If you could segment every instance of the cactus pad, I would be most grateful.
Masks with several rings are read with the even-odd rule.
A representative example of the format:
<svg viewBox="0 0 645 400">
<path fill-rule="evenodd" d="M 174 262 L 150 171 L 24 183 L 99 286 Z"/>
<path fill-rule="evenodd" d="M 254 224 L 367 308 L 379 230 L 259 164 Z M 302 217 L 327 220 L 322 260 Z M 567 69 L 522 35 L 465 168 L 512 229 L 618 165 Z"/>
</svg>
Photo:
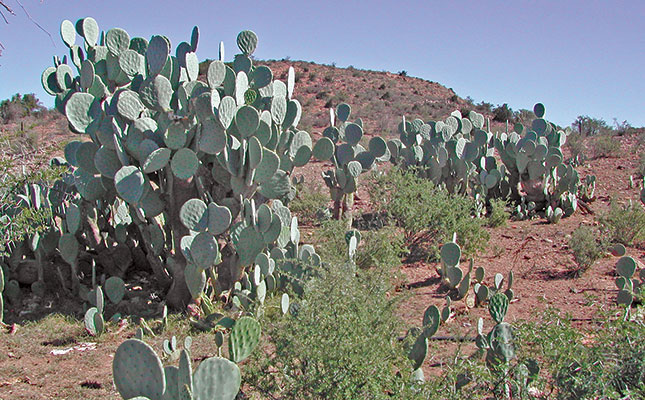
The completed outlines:
<svg viewBox="0 0 645 400">
<path fill-rule="evenodd" d="M 208 228 L 209 218 L 209 213 L 207 205 L 202 200 L 195 198 L 185 201 L 180 210 L 179 217 L 184 226 L 190 230 L 199 232 L 204 231 Z"/>
<path fill-rule="evenodd" d="M 234 363 L 228 360 L 217 357 L 212 357 L 203 361 L 197 368 L 193 376 L 193 381 L 194 389 L 193 396 L 195 400 L 209 400 L 213 399 L 230 400 L 235 399 L 241 384 L 241 374 L 238 366 Z"/>
<path fill-rule="evenodd" d="M 140 169 L 134 166 L 124 166 L 117 171 L 114 177 L 114 182 L 117 192 L 122 199 L 131 204 L 137 204 L 143 195 L 145 178 Z"/>
<path fill-rule="evenodd" d="M 190 253 L 193 261 L 199 269 L 204 270 L 213 266 L 218 258 L 219 252 L 218 244 L 215 238 L 211 233 L 202 232 L 195 236 L 190 246 Z"/>
<path fill-rule="evenodd" d="M 440 253 L 442 262 L 448 266 L 458 266 L 461 256 L 461 250 L 458 244 L 452 242 L 448 242 L 441 247 Z"/>
<path fill-rule="evenodd" d="M 507 296 L 503 294 L 498 292 L 491 297 L 489 301 L 489 312 L 491 316 L 498 324 L 502 323 L 508 308 L 509 301 Z"/>
<path fill-rule="evenodd" d="M 94 96 L 88 93 L 78 92 L 74 92 L 65 105 L 65 113 L 72 128 L 79 133 L 85 133 L 87 128 L 97 115 L 96 105 Z"/>
<path fill-rule="evenodd" d="M 441 319 L 440 312 L 437 306 L 433 305 L 428 307 L 424 313 L 423 320 L 423 334 L 426 338 L 430 338 L 432 336 L 437 332 Z"/>
<path fill-rule="evenodd" d="M 238 364 L 247 358 L 259 343 L 261 332 L 261 328 L 258 322 L 251 317 L 246 317 L 246 316 L 237 320 L 229 336 L 229 345 L 230 359 Z"/>
<path fill-rule="evenodd" d="M 617 274 L 626 278 L 631 278 L 634 274 L 636 270 L 637 263 L 633 258 L 628 256 L 625 256 L 620 258 L 616 265 Z"/>
<path fill-rule="evenodd" d="M 237 44 L 240 50 L 244 55 L 248 56 L 252 55 L 256 48 L 257 47 L 258 39 L 257 35 L 252 31 L 246 30 L 239 33 L 237 39 Z"/>
<path fill-rule="evenodd" d="M 199 160 L 195 152 L 187 148 L 182 148 L 175 153 L 170 162 L 172 171 L 177 178 L 185 180 L 192 178 L 195 173 L 196 173 L 199 166 Z"/>
<path fill-rule="evenodd" d="M 125 294 L 125 285 L 124 281 L 120 278 L 115 276 L 112 276 L 105 281 L 105 291 L 108 297 L 113 304 L 118 304 L 123 298 Z"/>
<path fill-rule="evenodd" d="M 124 399 L 128 399 L 138 396 L 144 396 L 152 400 L 161 400 L 166 387 L 165 375 L 161 361 L 151 347 L 142 341 L 135 339 L 129 339 L 122 343 L 116 351 L 113 362 L 113 372 L 114 382 L 118 392 Z"/>
</svg>

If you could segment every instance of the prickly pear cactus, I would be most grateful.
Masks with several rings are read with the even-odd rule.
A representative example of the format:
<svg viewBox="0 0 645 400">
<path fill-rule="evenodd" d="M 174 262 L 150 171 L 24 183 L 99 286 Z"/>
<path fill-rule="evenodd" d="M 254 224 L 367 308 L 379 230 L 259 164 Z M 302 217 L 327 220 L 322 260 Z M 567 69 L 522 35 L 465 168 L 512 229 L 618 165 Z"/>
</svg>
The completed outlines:
<svg viewBox="0 0 645 400">
<path fill-rule="evenodd" d="M 163 367 L 161 360 L 149 345 L 138 339 L 128 339 L 120 345 L 114 357 L 113 366 L 114 383 L 120 395 L 125 399 L 131 399 L 140 396 L 151 400 L 182 399 L 228 399 L 233 400 L 237 396 L 241 383 L 241 372 L 234 359 L 241 361 L 247 357 L 259 342 L 260 330 L 258 322 L 250 317 L 243 317 L 236 321 L 231 334 L 231 343 L 234 361 L 218 357 L 207 358 L 201 362 L 193 373 L 189 350 L 192 340 L 188 336 L 184 342 L 184 349 L 179 352 L 179 367 L 173 366 Z M 164 351 L 171 356 L 178 351 L 175 337 L 164 343 Z"/>
<path fill-rule="evenodd" d="M 417 174 L 432 181 L 438 185 L 445 186 L 450 193 L 471 194 L 480 194 L 486 199 L 507 196 L 510 189 L 506 176 L 506 168 L 495 159 L 491 145 L 494 136 L 484 127 L 484 116 L 474 111 L 470 112 L 468 116 L 463 116 L 460 111 L 455 111 L 443 121 L 431 121 L 425 122 L 419 119 L 407 120 L 404 116 L 398 127 L 399 138 L 388 141 L 387 145 L 391 155 L 391 162 L 404 168 L 413 168 Z"/>
<path fill-rule="evenodd" d="M 369 171 L 379 162 L 387 161 L 390 157 L 386 142 L 380 137 L 376 136 L 371 138 L 367 144 L 367 149 L 362 145 L 364 134 L 363 122 L 360 118 L 353 122 L 349 121 L 351 114 L 351 107 L 345 103 L 341 103 L 335 110 L 330 108 L 330 126 L 323 131 L 323 137 L 314 145 L 312 154 L 315 158 L 322 161 L 329 161 L 333 163 L 334 169 L 329 170 L 322 173 L 323 178 L 330 191 L 331 197 L 334 203 L 333 215 L 337 220 L 346 217 L 351 220 L 351 209 L 353 205 L 354 194 L 357 190 L 358 177 L 363 173 Z"/>
<path fill-rule="evenodd" d="M 560 207 L 563 217 L 567 217 L 573 214 L 577 208 L 577 198 L 580 182 L 578 175 L 573 166 L 563 161 L 562 147 L 565 143 L 569 131 L 560 130 L 553 124 L 544 119 L 545 107 L 539 102 L 534 108 L 534 112 L 537 117 L 529 128 L 517 123 L 513 132 L 499 134 L 494 141 L 494 146 L 498 153 L 508 172 L 511 192 L 510 196 L 513 201 L 534 204 L 535 211 L 544 211 L 551 205 L 553 212 L 549 220 L 559 219 L 555 210 Z M 527 213 L 521 212 L 521 217 L 527 218 Z"/>
<path fill-rule="evenodd" d="M 258 344 L 261 336 L 261 328 L 258 322 L 254 319 L 250 317 L 242 317 L 236 321 L 229 337 L 229 346 L 230 358 L 233 362 L 238 363 L 242 362 L 248 357 Z"/>
<path fill-rule="evenodd" d="M 533 109 L 537 117 L 529 128 L 517 123 L 513 132 L 503 132 L 493 135 L 485 125 L 484 116 L 472 111 L 465 117 L 458 110 L 442 121 L 402 120 L 398 127 L 399 138 L 387 141 L 391 162 L 403 168 L 411 168 L 419 175 L 445 187 L 449 192 L 471 195 L 486 205 L 493 198 L 508 198 L 517 204 L 534 204 L 533 210 L 519 209 L 515 216 L 521 219 L 530 218 L 536 212 L 543 212 L 550 204 L 554 210 L 559 207 L 564 217 L 570 216 L 577 209 L 577 197 L 580 180 L 576 171 L 571 165 L 563 162 L 562 149 L 568 134 L 543 118 L 545 109 L 539 102 Z"/>
<path fill-rule="evenodd" d="M 109 239 L 94 244 L 100 250 L 113 248 L 119 244 L 141 241 L 143 254 L 161 283 L 168 288 L 167 303 L 177 308 L 203 295 L 209 277 L 225 276 L 227 290 L 253 262 L 258 254 L 279 245 L 281 231 L 292 228 L 265 205 L 272 199 L 288 198 L 294 191 L 290 178 L 293 169 L 306 164 L 312 156 L 313 148 L 310 134 L 297 128 L 302 112 L 301 104 L 293 97 L 295 79 L 293 68 L 286 83 L 274 79 L 270 68 L 254 65 L 252 57 L 259 41 L 253 31 L 241 31 L 237 41 L 241 54 L 236 55 L 232 64 L 225 64 L 220 46 L 221 59 L 209 63 L 206 76 L 199 80 L 199 62 L 195 53 L 200 32 L 195 27 L 190 42 L 181 42 L 174 53 L 167 37 L 133 38 L 123 29 L 113 28 L 101 35 L 95 19 L 85 18 L 77 22 L 75 30 L 69 20 L 61 24 L 61 37 L 70 50 L 72 65 L 57 61 L 43 72 L 42 81 L 46 91 L 56 97 L 56 108 L 66 115 L 71 129 L 80 135 L 87 135 L 90 141 L 74 141 L 64 149 L 67 162 L 73 169 L 73 183 L 86 207 L 100 211 L 94 232 L 108 232 Z M 72 267 L 73 287 L 79 286 L 76 276 L 78 255 L 87 244 L 79 241 L 78 224 L 70 218 L 59 243 L 62 256 Z M 76 46 L 76 32 L 85 43 Z M 215 265 L 225 264 L 221 271 L 215 272 Z M 230 250 L 222 258 L 223 246 Z"/>
<path fill-rule="evenodd" d="M 128 399 L 138 396 L 144 396 L 152 400 L 161 400 L 166 388 L 166 383 L 164 371 L 161 361 L 152 348 L 147 344 L 137 339 L 129 339 L 122 343 L 118 348 L 115 354 L 113 362 L 113 377 L 116 388 L 123 399 Z"/>
<path fill-rule="evenodd" d="M 618 276 L 615 281 L 615 283 L 618 289 L 617 299 L 616 300 L 618 304 L 624 306 L 626 310 L 625 319 L 629 316 L 631 307 L 633 303 L 642 301 L 643 283 L 645 280 L 645 268 L 640 267 L 640 272 L 636 273 L 640 265 L 635 259 L 629 256 L 623 256 L 618 261 L 616 265 L 616 272 Z"/>
</svg>

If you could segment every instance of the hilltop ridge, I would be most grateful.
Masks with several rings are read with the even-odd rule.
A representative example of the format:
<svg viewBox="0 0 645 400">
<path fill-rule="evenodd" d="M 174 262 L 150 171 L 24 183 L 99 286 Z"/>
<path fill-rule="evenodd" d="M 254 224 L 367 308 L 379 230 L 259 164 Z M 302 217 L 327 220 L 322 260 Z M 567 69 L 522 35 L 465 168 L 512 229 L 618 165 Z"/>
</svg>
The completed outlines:
<svg viewBox="0 0 645 400">
<path fill-rule="evenodd" d="M 302 119 L 299 125 L 301 129 L 314 132 L 324 129 L 329 123 L 329 108 L 344 102 L 352 106 L 352 116 L 363 120 L 367 134 L 387 136 L 395 132 L 401 116 L 420 118 L 425 121 L 442 119 L 448 116 L 453 110 L 467 111 L 474 109 L 481 112 L 486 110 L 459 96 L 451 89 L 435 82 L 408 76 L 404 70 L 398 73 L 358 69 L 351 66 L 344 68 L 304 61 L 284 60 L 255 60 L 254 65 L 265 65 L 273 71 L 275 78 L 286 81 L 288 68 L 292 66 L 295 71 L 296 82 L 294 96 L 301 104 L 303 108 Z M 204 72 L 211 60 L 205 60 L 201 65 Z"/>
</svg>

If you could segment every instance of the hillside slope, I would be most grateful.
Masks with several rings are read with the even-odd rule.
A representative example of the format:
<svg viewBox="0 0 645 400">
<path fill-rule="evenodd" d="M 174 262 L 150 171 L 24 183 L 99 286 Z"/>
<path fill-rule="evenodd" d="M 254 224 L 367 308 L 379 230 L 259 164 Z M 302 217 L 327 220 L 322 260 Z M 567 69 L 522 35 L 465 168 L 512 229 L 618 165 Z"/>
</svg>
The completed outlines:
<svg viewBox="0 0 645 400">
<path fill-rule="evenodd" d="M 438 83 L 394 73 L 357 69 L 352 67 L 340 68 L 330 65 L 322 65 L 311 62 L 283 60 L 256 60 L 255 65 L 267 65 L 273 72 L 275 78 L 286 81 L 288 68 L 294 66 L 296 81 L 294 96 L 303 105 L 303 116 L 298 128 L 312 132 L 316 132 L 325 128 L 329 121 L 329 108 L 344 102 L 352 106 L 352 118 L 362 118 L 367 134 L 387 136 L 394 132 L 402 115 L 429 120 L 443 119 L 455 110 L 468 110 L 478 108 L 471 103 L 456 95 L 454 91 Z"/>
</svg>

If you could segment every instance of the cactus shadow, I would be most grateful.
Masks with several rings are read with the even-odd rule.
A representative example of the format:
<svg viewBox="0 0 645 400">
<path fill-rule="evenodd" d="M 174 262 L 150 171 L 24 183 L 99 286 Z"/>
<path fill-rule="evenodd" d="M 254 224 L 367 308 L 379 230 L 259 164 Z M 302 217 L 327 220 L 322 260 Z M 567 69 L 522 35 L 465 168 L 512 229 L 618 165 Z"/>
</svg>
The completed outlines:
<svg viewBox="0 0 645 400">
<path fill-rule="evenodd" d="M 440 277 L 431 277 L 421 281 L 413 282 L 406 285 L 407 290 L 408 289 L 415 289 L 423 287 L 427 287 L 439 284 L 441 281 Z"/>
<path fill-rule="evenodd" d="M 49 340 L 42 342 L 41 345 L 46 346 L 51 346 L 58 347 L 65 346 L 78 343 L 77 338 L 73 336 L 66 336 L 66 337 Z"/>
</svg>

